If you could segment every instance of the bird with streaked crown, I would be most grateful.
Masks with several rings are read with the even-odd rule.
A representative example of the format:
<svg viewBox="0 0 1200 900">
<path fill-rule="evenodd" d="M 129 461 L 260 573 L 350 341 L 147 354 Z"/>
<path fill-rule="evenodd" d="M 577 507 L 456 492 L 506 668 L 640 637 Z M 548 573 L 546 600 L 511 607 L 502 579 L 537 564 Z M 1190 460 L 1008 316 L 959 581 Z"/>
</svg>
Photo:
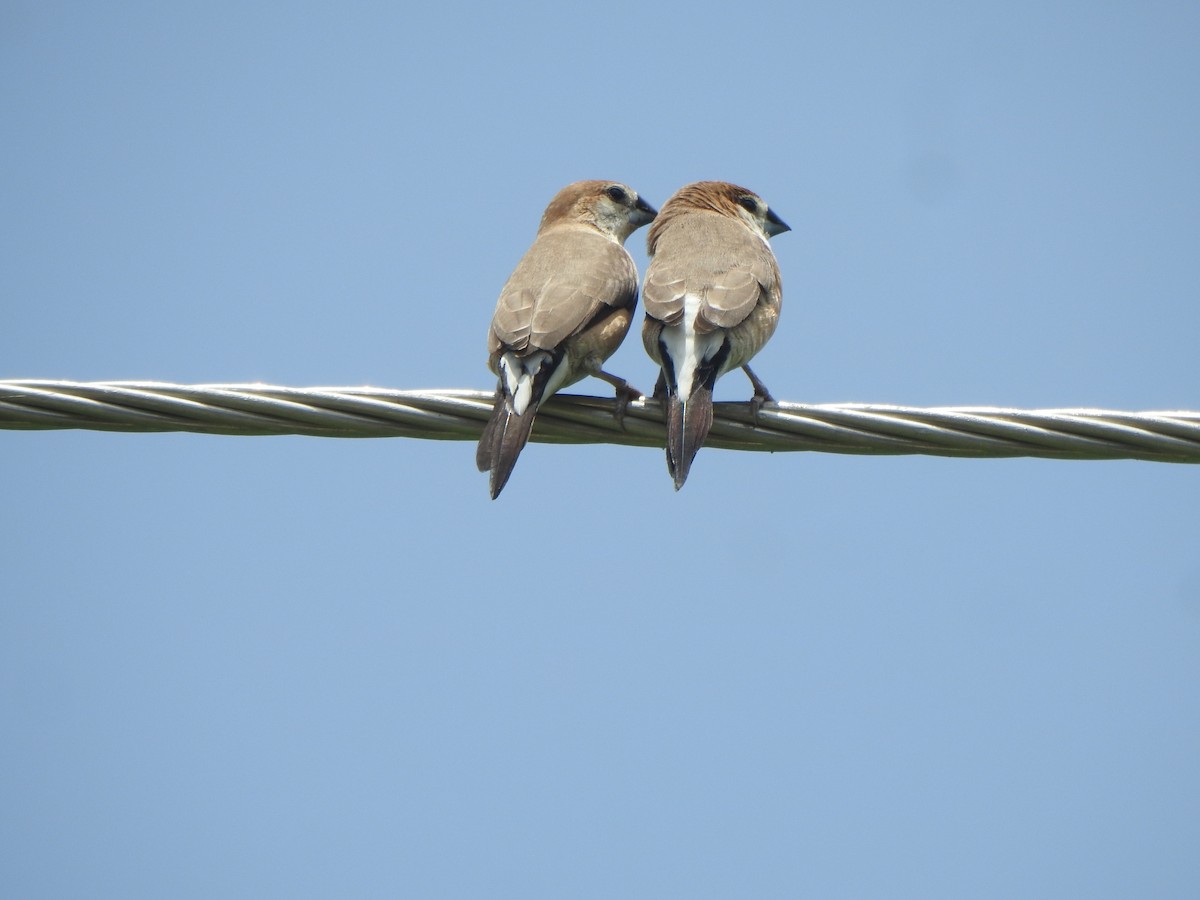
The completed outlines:
<svg viewBox="0 0 1200 900">
<path fill-rule="evenodd" d="M 717 378 L 736 368 L 743 368 L 754 387 L 753 412 L 773 397 L 747 364 L 776 331 L 782 300 L 780 269 L 768 239 L 790 229 L 756 193 L 731 183 L 712 181 L 692 183 L 678 190 L 664 205 L 647 234 L 650 259 L 643 289 L 646 315 L 641 336 L 647 353 L 662 369 L 654 395 L 666 401 L 667 463 L 676 491 L 686 482 L 694 457 L 705 441 L 713 421 L 712 393 Z"/>
</svg>

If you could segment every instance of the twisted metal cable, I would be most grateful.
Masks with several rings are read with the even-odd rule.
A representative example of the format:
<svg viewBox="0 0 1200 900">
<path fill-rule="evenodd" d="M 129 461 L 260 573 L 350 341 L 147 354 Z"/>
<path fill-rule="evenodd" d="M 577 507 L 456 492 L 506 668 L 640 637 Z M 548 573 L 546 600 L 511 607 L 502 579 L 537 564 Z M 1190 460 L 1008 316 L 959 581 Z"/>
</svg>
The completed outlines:
<svg viewBox="0 0 1200 900">
<path fill-rule="evenodd" d="M 0 382 L 0 429 L 83 429 L 134 432 L 179 431 L 236 435 L 295 434 L 334 437 L 407 437 L 440 440 L 477 440 L 493 406 L 493 394 L 470 390 L 403 391 L 369 387 L 292 388 L 260 384 L 181 385 L 152 382 L 87 382 L 17 380 Z M 1036 457 L 1070 459 L 1126 459 L 1200 464 L 1200 411 L 1127 412 L 1090 409 L 1023 410 L 981 407 L 920 408 L 869 404 L 803 404 L 783 402 L 765 406 L 754 420 L 749 403 L 716 403 L 708 447 L 776 452 L 805 450 L 855 454 L 920 454 L 963 457 Z M 631 403 L 621 426 L 615 419 L 613 399 L 559 394 L 541 407 L 531 440 L 552 443 L 604 443 L 664 447 L 662 404 L 652 399 Z"/>
</svg>

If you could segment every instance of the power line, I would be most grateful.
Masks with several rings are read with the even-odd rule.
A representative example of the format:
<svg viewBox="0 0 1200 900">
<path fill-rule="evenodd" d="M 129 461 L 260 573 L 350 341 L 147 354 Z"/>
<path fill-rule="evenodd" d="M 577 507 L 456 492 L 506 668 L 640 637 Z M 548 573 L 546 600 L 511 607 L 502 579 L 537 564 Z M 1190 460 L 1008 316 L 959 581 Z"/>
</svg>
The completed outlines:
<svg viewBox="0 0 1200 900">
<path fill-rule="evenodd" d="M 0 428 L 17 430 L 76 429 L 134 432 L 178 431 L 232 435 L 306 435 L 330 437 L 406 437 L 439 440 L 477 440 L 494 403 L 492 393 L 470 390 L 401 391 L 370 387 L 297 388 L 257 384 L 182 385 L 153 382 L 77 382 L 50 380 L 0 380 Z M 868 404 L 803 404 L 783 402 L 764 406 L 754 423 L 749 403 L 717 403 L 708 446 L 751 451 L 816 451 L 855 454 L 920 454 L 983 458 L 1024 456 L 1069 459 L 1132 459 L 1200 464 L 1200 411 L 1129 412 L 1092 409 L 1021 410 L 985 407 L 910 407 Z M 659 447 L 664 445 L 662 406 L 652 398 L 629 405 L 622 428 L 615 419 L 613 399 L 557 394 L 540 410 L 531 440 L 552 443 L 604 443 Z"/>
</svg>

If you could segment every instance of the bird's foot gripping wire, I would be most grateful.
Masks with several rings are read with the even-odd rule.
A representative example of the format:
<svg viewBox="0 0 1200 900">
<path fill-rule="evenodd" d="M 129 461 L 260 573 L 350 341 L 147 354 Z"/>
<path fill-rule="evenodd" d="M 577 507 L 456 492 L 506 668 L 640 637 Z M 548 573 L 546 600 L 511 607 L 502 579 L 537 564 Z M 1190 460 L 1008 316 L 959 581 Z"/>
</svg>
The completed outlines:
<svg viewBox="0 0 1200 900">
<path fill-rule="evenodd" d="M 751 408 L 751 417 L 753 425 L 757 427 L 759 420 L 759 413 L 765 403 L 772 403 L 776 401 L 765 385 L 747 365 L 743 365 L 742 369 L 750 380 L 754 389 L 754 394 L 750 402 Z"/>
<path fill-rule="evenodd" d="M 603 371 L 596 371 L 594 375 L 612 385 L 615 391 L 615 399 L 614 418 L 621 430 L 625 431 L 624 419 L 629 404 L 633 401 L 643 399 L 645 395 L 639 390 L 634 387 L 626 380 Z"/>
</svg>

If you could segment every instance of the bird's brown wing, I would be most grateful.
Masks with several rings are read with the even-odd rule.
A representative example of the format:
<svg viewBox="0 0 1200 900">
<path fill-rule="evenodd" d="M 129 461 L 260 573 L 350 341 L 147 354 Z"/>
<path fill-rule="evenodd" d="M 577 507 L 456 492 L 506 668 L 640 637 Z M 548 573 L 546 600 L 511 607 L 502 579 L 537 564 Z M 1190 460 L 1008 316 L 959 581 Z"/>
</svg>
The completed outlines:
<svg viewBox="0 0 1200 900">
<path fill-rule="evenodd" d="M 683 313 L 685 296 L 690 294 L 701 299 L 697 330 L 710 331 L 716 328 L 733 328 L 748 318 L 763 297 L 778 293 L 779 271 L 774 256 L 764 241 L 739 220 L 705 211 L 680 215 L 659 237 L 654 257 L 647 272 L 644 290 L 645 306 L 648 315 L 667 324 L 677 324 Z"/>
<path fill-rule="evenodd" d="M 634 305 L 637 295 L 637 273 L 632 261 L 623 247 L 591 229 L 563 228 L 541 233 L 501 291 L 491 330 L 493 353 L 502 346 L 519 351 L 530 349 L 552 350 L 588 325 L 607 308 L 620 308 Z"/>
</svg>

